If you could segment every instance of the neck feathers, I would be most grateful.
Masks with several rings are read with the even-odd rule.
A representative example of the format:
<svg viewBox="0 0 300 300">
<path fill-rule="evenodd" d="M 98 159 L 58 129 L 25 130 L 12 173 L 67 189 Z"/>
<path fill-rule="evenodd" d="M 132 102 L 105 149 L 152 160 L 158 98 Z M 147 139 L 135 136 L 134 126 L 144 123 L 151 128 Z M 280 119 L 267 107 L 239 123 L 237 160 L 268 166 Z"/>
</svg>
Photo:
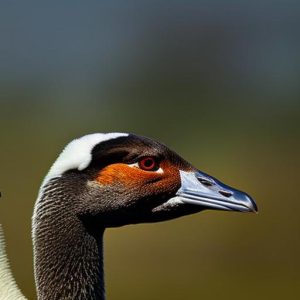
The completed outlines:
<svg viewBox="0 0 300 300">
<path fill-rule="evenodd" d="M 58 299 L 87 299 L 91 300 L 96 299 L 104 300 L 103 257 L 102 239 L 103 231 L 97 234 L 97 236 L 90 233 L 75 213 L 75 206 L 76 200 L 72 194 L 67 192 L 68 187 L 61 185 L 59 186 L 53 181 L 42 190 L 39 198 L 36 204 L 33 220 L 34 265 L 37 290 L 39 300 Z"/>
</svg>

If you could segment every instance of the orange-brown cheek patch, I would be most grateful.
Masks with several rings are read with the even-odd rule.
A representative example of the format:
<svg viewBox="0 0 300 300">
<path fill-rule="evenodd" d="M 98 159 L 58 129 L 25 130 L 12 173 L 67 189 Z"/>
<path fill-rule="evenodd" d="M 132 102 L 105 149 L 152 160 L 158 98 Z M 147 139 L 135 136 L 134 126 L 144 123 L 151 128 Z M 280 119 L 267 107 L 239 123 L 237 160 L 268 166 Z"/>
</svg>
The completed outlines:
<svg viewBox="0 0 300 300">
<path fill-rule="evenodd" d="M 180 188 L 181 183 L 179 171 L 178 167 L 177 167 L 173 165 L 169 162 L 165 161 L 161 163 L 161 168 L 162 168 L 164 172 L 162 177 L 160 181 L 159 181 L 154 184 L 156 192 L 164 192 L 171 191 L 173 192 Z"/>
<path fill-rule="evenodd" d="M 96 178 L 96 181 L 102 185 L 107 185 L 115 183 L 122 183 L 126 185 L 133 185 L 140 184 L 143 182 L 148 182 L 160 177 L 162 174 L 151 172 L 144 171 L 134 167 L 131 167 L 125 164 L 117 163 L 119 164 L 113 164 L 106 167 L 102 170 L 100 172 Z"/>
<path fill-rule="evenodd" d="M 179 170 L 178 166 L 173 165 L 168 161 L 162 161 L 160 166 L 163 171 L 162 173 L 157 172 L 145 171 L 135 167 L 131 167 L 125 164 L 119 163 L 113 164 L 108 166 L 101 170 L 95 180 L 102 185 L 108 185 L 112 184 L 121 183 L 129 187 L 135 187 L 140 189 L 144 189 L 144 193 L 151 195 L 155 195 L 167 193 L 167 194 L 171 194 L 175 193 L 181 187 L 181 182 Z"/>
</svg>

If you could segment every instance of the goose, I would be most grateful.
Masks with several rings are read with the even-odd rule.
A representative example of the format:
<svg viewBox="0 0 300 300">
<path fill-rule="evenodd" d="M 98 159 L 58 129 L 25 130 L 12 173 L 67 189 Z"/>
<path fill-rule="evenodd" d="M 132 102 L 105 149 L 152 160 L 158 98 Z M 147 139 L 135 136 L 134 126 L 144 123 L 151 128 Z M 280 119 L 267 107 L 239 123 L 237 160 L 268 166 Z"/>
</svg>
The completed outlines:
<svg viewBox="0 0 300 300">
<path fill-rule="evenodd" d="M 34 258 L 34 272 L 38 300 L 79 299 L 105 299 L 103 263 L 103 235 L 106 228 L 123 226 L 129 224 L 146 223 L 164 221 L 199 212 L 207 209 L 246 212 L 257 212 L 256 202 L 245 193 L 225 185 L 215 178 L 197 169 L 163 144 L 148 138 L 130 133 L 93 133 L 71 141 L 64 149 L 52 166 L 42 183 L 34 208 L 32 220 L 32 234 Z M 24 299 L 14 282 L 7 263 L 4 252 L 0 248 L 0 268 L 4 260 L 4 272 L 0 271 L 1 281 L 11 282 L 5 294 L 0 290 L 4 296 L 0 299 Z M 1 284 L 1 289 L 5 290 L 5 285 Z"/>
</svg>

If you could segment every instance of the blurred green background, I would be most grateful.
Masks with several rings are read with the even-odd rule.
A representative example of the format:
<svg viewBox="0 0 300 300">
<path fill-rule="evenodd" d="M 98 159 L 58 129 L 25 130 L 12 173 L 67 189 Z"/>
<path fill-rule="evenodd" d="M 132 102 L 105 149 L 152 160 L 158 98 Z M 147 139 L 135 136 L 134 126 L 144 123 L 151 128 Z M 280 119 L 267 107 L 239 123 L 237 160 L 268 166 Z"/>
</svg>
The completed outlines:
<svg viewBox="0 0 300 300">
<path fill-rule="evenodd" d="M 165 143 L 200 169 L 239 189 L 246 191 L 256 199 L 259 207 L 259 215 L 207 211 L 202 213 L 163 223 L 139 225 L 107 230 L 105 237 L 105 268 L 108 299 L 235 299 L 298 299 L 300 295 L 300 254 L 299 182 L 300 84 L 300 41 L 299 37 L 300 5 L 298 1 L 145 1 L 0 1 L 0 127 L 0 188 L 2 195 L 0 206 L 0 220 L 5 230 L 9 258 L 16 278 L 22 290 L 29 299 L 35 299 L 32 264 L 31 225 L 31 214 L 41 180 L 60 151 L 73 138 L 92 132 L 126 131 L 149 136 Z"/>
</svg>

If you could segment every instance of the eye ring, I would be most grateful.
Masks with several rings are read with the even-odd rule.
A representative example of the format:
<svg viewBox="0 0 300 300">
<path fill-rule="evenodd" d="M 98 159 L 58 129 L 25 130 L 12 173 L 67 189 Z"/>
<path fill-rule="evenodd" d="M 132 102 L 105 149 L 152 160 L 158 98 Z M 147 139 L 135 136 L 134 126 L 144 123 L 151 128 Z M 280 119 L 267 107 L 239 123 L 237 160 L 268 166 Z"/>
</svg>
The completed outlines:
<svg viewBox="0 0 300 300">
<path fill-rule="evenodd" d="M 147 171 L 157 171 L 159 169 L 159 165 L 157 161 L 154 157 L 143 157 L 138 161 L 138 165 L 140 169 Z"/>
</svg>

